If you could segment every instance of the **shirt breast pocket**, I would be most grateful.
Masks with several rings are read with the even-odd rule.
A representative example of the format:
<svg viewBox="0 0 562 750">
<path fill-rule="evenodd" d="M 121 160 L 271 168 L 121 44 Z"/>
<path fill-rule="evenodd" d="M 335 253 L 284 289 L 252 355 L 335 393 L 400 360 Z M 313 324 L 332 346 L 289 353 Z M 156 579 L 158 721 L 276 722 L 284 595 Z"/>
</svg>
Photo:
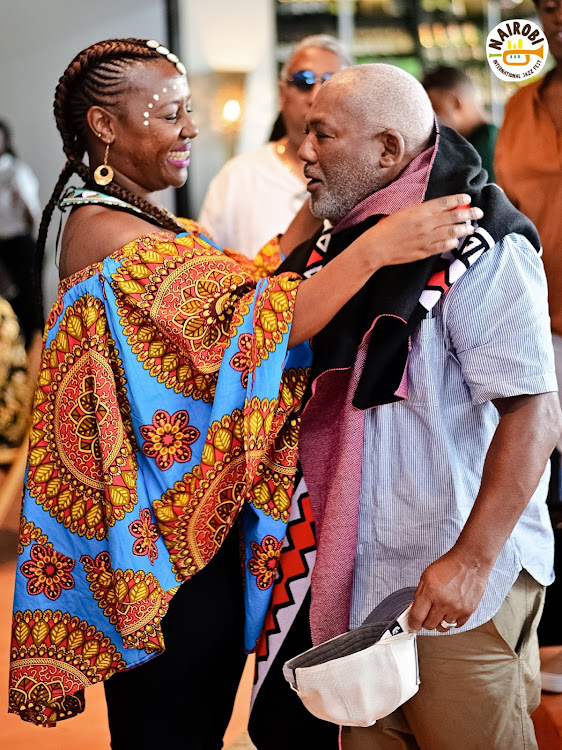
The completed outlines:
<svg viewBox="0 0 562 750">
<path fill-rule="evenodd" d="M 411 350 L 409 355 L 407 367 L 408 401 L 409 405 L 434 405 L 438 404 L 445 385 L 448 350 L 445 338 L 442 315 L 437 315 L 423 319 L 411 340 Z"/>
</svg>

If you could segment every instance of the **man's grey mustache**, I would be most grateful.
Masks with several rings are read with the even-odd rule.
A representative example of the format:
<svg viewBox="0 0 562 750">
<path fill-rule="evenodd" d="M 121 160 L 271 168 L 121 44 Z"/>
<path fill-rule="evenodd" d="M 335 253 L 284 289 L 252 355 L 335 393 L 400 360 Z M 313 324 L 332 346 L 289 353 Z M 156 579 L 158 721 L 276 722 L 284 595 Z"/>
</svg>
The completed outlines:
<svg viewBox="0 0 562 750">
<path fill-rule="evenodd" d="M 305 166 L 304 170 L 304 174 L 306 178 L 311 179 L 319 179 L 312 171 Z"/>
</svg>

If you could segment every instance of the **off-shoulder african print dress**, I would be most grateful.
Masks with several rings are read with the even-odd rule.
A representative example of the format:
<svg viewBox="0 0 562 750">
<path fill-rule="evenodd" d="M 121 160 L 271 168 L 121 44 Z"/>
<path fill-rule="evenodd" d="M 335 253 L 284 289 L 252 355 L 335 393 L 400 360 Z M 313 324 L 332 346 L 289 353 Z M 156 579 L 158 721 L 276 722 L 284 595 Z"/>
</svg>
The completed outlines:
<svg viewBox="0 0 562 750">
<path fill-rule="evenodd" d="M 308 343 L 286 351 L 299 278 L 292 274 L 254 280 L 260 273 L 245 259 L 246 269 L 192 226 L 184 235 L 159 230 L 135 240 L 97 264 L 63 281 L 47 323 L 40 375 L 33 408 L 28 470 L 22 514 L 11 651 L 10 710 L 30 722 L 49 726 L 84 709 L 83 688 L 144 662 L 164 649 L 160 623 L 178 586 L 204 568 L 240 515 L 245 547 L 246 648 L 253 649 L 262 627 L 289 514 L 297 456 L 299 415 L 310 359 Z M 274 261 L 260 257 L 261 268 Z"/>
</svg>

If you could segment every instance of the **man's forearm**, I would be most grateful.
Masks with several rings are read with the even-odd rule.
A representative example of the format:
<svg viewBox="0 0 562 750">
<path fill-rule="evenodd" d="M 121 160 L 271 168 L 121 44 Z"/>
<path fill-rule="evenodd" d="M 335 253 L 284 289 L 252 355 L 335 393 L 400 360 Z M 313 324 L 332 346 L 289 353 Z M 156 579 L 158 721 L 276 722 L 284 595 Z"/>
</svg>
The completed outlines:
<svg viewBox="0 0 562 750">
<path fill-rule="evenodd" d="M 536 395 L 507 398 L 493 401 L 501 416 L 485 460 L 480 490 L 472 510 L 454 549 L 484 571 L 491 568 L 534 492 L 562 429 L 562 417 L 556 392 Z"/>
<path fill-rule="evenodd" d="M 480 490 L 470 515 L 455 545 L 446 553 L 425 569 L 420 578 L 409 619 L 411 627 L 416 630 L 422 627 L 446 631 L 440 623 L 443 618 L 462 627 L 476 609 L 483 596 L 491 570 L 497 557 L 528 503 L 539 481 L 562 426 L 560 409 L 556 392 L 531 396 L 521 396 L 494 401 L 501 417 L 485 460 Z"/>
</svg>

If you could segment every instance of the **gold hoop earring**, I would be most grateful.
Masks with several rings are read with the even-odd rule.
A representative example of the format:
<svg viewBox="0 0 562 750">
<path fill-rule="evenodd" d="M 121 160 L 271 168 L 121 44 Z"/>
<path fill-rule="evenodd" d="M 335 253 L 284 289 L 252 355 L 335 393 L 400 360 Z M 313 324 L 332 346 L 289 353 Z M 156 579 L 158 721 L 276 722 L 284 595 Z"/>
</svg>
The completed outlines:
<svg viewBox="0 0 562 750">
<path fill-rule="evenodd" d="M 96 169 L 94 173 L 94 179 L 96 183 L 101 186 L 107 186 L 113 179 L 114 175 L 114 171 L 108 164 L 108 156 L 110 144 L 106 144 L 103 164 Z"/>
</svg>

